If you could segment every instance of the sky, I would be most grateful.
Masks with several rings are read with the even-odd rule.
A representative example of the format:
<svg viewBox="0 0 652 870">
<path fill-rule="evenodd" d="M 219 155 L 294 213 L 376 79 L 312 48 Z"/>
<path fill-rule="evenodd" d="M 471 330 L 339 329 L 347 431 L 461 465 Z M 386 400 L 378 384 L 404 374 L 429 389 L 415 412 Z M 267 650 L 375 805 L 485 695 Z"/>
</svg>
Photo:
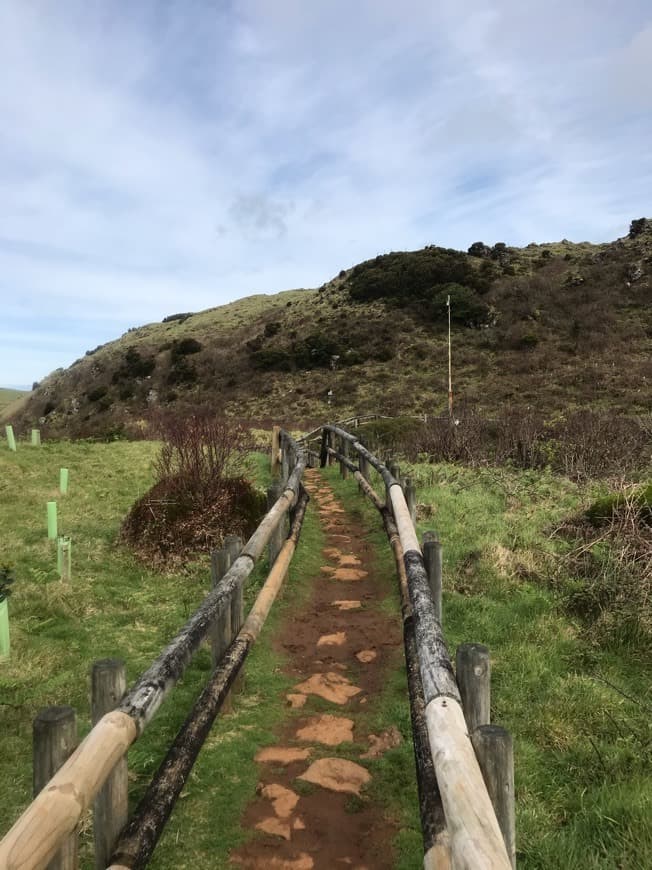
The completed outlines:
<svg viewBox="0 0 652 870">
<path fill-rule="evenodd" d="M 380 253 L 435 244 L 465 249 L 473 242 L 606 241 L 625 235 L 633 218 L 652 215 L 652 3 L 641 0 L 245 0 L 0 0 L 0 385 L 27 385 L 133 327 L 179 312 L 205 309 L 251 294 L 318 286 L 345 268 Z"/>
</svg>

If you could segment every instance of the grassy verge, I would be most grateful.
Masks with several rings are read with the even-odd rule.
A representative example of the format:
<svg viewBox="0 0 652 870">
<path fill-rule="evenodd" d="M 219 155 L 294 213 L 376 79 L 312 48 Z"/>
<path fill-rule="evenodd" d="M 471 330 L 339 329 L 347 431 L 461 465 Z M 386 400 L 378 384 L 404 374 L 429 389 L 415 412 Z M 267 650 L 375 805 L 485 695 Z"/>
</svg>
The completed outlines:
<svg viewBox="0 0 652 870">
<path fill-rule="evenodd" d="M 568 616 L 546 582 L 545 565 L 560 546 L 549 534 L 562 520 L 588 499 L 589 494 L 562 478 L 546 474 L 491 469 L 469 470 L 454 466 L 414 466 L 411 471 L 419 487 L 418 500 L 435 508 L 432 517 L 418 524 L 420 533 L 434 526 L 443 542 L 445 570 L 444 629 L 452 652 L 460 641 L 486 642 L 492 653 L 492 717 L 515 735 L 518 865 L 527 868 L 580 866 L 584 868 L 640 867 L 652 865 L 652 768 L 649 755 L 649 663 L 633 648 L 601 648 L 589 642 L 582 625 Z"/>
<path fill-rule="evenodd" d="M 132 502 L 149 487 L 154 444 L 117 442 L 112 444 L 48 443 L 39 449 L 23 447 L 16 453 L 0 452 L 0 564 L 12 564 L 16 580 L 10 606 L 12 649 L 10 661 L 0 664 L 0 732 L 3 737 L 3 757 L 0 766 L 0 835 L 6 831 L 31 799 L 31 721 L 42 706 L 68 703 L 77 708 L 81 735 L 89 730 L 89 674 L 92 661 L 109 655 L 126 660 L 129 683 L 145 669 L 191 614 L 208 588 L 208 564 L 204 558 L 175 575 L 150 571 L 115 542 L 120 522 Z M 246 667 L 247 694 L 237 699 L 235 713 L 218 720 L 167 827 L 163 844 L 154 855 L 151 867 L 225 866 L 227 853 L 242 839 L 239 817 L 255 786 L 256 774 L 252 759 L 258 747 L 273 740 L 273 727 L 283 714 L 284 676 L 269 642 L 285 608 L 299 606 L 307 591 L 299 580 L 318 569 L 322 543 L 316 518 L 308 517 L 303 532 L 303 545 L 290 571 L 286 589 Z M 129 755 L 132 804 L 138 800 L 206 678 L 210 665 L 208 650 L 201 650 L 183 679 Z M 46 539 L 46 501 L 58 499 L 60 532 L 73 536 L 72 581 L 63 584 L 57 575 L 55 546 Z M 92 867 L 90 822 L 86 819 L 82 831 L 81 867 Z M 58 495 L 58 474 L 61 466 L 70 468 L 70 490 L 65 498 Z M 250 601 L 266 574 L 264 562 L 257 567 L 247 594 Z M 265 484 L 265 458 L 255 457 L 255 475 Z"/>
</svg>

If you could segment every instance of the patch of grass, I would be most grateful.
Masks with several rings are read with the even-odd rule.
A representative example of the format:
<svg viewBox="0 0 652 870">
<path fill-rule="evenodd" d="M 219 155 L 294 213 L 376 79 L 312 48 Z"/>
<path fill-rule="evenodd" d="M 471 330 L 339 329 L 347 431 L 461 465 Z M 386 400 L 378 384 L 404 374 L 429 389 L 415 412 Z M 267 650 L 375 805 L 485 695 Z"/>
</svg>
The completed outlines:
<svg viewBox="0 0 652 870">
<path fill-rule="evenodd" d="M 206 557 L 173 574 L 148 570 L 115 541 L 119 525 L 131 503 L 149 487 L 156 445 L 147 442 L 111 444 L 57 443 L 0 453 L 0 563 L 12 566 L 16 579 L 9 602 L 12 646 L 11 660 L 0 665 L 0 731 L 3 741 L 0 787 L 4 796 L 0 812 L 0 832 L 5 833 L 31 799 L 31 721 L 42 706 L 69 703 L 77 709 L 81 737 L 89 730 L 89 673 L 93 661 L 107 656 L 125 659 L 130 685 L 178 631 L 208 591 L 210 571 Z M 270 640 L 290 608 L 301 607 L 307 591 L 303 579 L 318 570 L 322 539 L 316 518 L 309 516 L 303 528 L 302 545 L 260 640 L 246 662 L 246 694 L 236 697 L 234 713 L 217 719 L 150 865 L 155 867 L 226 866 L 228 852 L 243 840 L 239 817 L 256 784 L 255 751 L 274 740 L 274 727 L 285 713 L 284 694 L 290 688 Z M 145 733 L 129 752 L 131 803 L 134 807 L 211 670 L 209 651 L 202 648 Z M 71 535 L 73 543 L 72 582 L 63 584 L 56 573 L 56 549 L 46 538 L 46 501 L 58 499 L 60 532 Z M 246 590 L 246 602 L 250 605 L 267 572 L 264 559 L 257 567 Z M 81 867 L 93 867 L 90 824 L 82 827 Z M 70 468 L 69 495 L 58 496 L 59 467 Z"/>
</svg>

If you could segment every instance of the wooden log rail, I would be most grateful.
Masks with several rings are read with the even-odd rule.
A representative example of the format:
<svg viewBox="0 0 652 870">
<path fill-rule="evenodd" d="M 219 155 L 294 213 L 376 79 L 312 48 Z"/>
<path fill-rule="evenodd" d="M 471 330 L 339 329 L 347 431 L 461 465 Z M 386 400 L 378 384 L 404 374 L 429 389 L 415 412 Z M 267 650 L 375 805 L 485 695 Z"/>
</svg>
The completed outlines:
<svg viewBox="0 0 652 870">
<path fill-rule="evenodd" d="M 306 466 L 306 453 L 288 433 L 281 432 L 281 449 L 289 471 L 280 496 L 267 513 L 218 586 L 213 589 L 177 635 L 137 681 L 116 709 L 101 718 L 74 752 L 31 803 L 0 842 L 0 869 L 5 870 L 28 870 L 45 867 L 66 839 L 74 832 L 100 790 L 128 749 L 142 733 L 181 676 L 222 610 L 230 606 L 233 595 L 243 586 L 278 525 L 298 503 L 303 472 Z"/>
<path fill-rule="evenodd" d="M 322 427 L 321 466 L 325 465 L 329 455 L 328 432 L 333 434 L 348 444 L 381 475 L 387 491 L 387 505 L 395 521 L 401 545 L 414 626 L 414 633 L 424 698 L 428 738 L 448 830 L 452 866 L 461 870 L 476 870 L 480 868 L 508 870 L 513 866 L 467 729 L 459 691 L 430 588 L 423 556 L 401 485 L 385 466 L 352 435 L 338 426 L 326 425 Z M 435 867 L 437 843 L 425 856 L 424 867 Z M 347 458 L 340 453 L 339 459 Z"/>
</svg>

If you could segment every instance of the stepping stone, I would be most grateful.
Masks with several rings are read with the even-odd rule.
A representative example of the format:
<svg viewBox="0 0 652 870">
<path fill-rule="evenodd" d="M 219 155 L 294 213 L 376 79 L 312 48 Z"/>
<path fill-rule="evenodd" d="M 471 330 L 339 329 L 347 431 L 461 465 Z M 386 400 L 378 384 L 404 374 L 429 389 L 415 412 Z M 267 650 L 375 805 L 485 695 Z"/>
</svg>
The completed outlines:
<svg viewBox="0 0 652 870">
<path fill-rule="evenodd" d="M 320 637 L 317 643 L 317 647 L 330 646 L 341 646 L 345 644 L 347 637 L 345 631 L 334 633 Z"/>
<path fill-rule="evenodd" d="M 364 570 L 356 568 L 336 568 L 333 574 L 333 578 L 338 581 L 348 582 L 361 580 L 368 576 L 368 572 Z"/>
<path fill-rule="evenodd" d="M 298 817 L 293 821 L 292 826 L 293 830 L 305 830 L 306 826 L 302 818 L 303 817 Z"/>
<path fill-rule="evenodd" d="M 304 852 L 300 852 L 296 858 L 286 859 L 276 856 L 270 856 L 266 855 L 261 858 L 253 858 L 242 859 L 236 856 L 232 860 L 240 864 L 245 866 L 246 870 L 313 870 L 314 866 L 314 862 L 311 856 Z"/>
<path fill-rule="evenodd" d="M 307 695 L 295 693 L 286 694 L 286 698 L 289 704 L 292 709 L 298 709 L 303 707 L 307 699 Z"/>
<path fill-rule="evenodd" d="M 321 573 L 327 575 L 333 575 L 336 569 L 334 567 L 330 566 L 322 566 L 321 565 L 320 570 Z"/>
<path fill-rule="evenodd" d="M 323 698 L 328 701 L 341 705 L 345 704 L 349 699 L 361 693 L 361 689 L 351 684 L 349 680 L 335 671 L 315 674 L 303 683 L 296 686 L 297 690 L 305 694 L 313 694 Z"/>
<path fill-rule="evenodd" d="M 363 663 L 369 663 L 377 658 L 377 652 L 374 650 L 363 650 L 355 654 L 358 660 Z"/>
<path fill-rule="evenodd" d="M 268 784 L 262 788 L 261 792 L 262 796 L 270 800 L 272 804 L 275 815 L 280 818 L 285 819 L 290 817 L 299 800 L 299 795 L 293 791 L 279 784 Z"/>
<path fill-rule="evenodd" d="M 266 763 L 289 764 L 298 761 L 302 761 L 306 759 L 310 753 L 310 749 L 305 749 L 289 747 L 272 746 L 264 748 L 257 753 L 254 760 L 261 763 Z"/>
<path fill-rule="evenodd" d="M 332 606 L 336 606 L 342 611 L 358 609 L 361 607 L 361 601 L 357 600 L 337 600 L 332 603 Z"/>
<path fill-rule="evenodd" d="M 364 759 L 371 759 L 380 757 L 390 749 L 397 747 L 402 743 L 402 736 L 396 727 L 394 725 L 377 736 L 373 734 L 369 734 L 370 749 L 360 757 Z"/>
<path fill-rule="evenodd" d="M 324 758 L 316 761 L 302 774 L 298 778 L 337 792 L 359 795 L 361 787 L 371 780 L 369 772 L 363 767 L 346 759 L 336 758 Z"/>
<path fill-rule="evenodd" d="M 361 565 L 361 560 L 357 557 L 353 555 L 342 555 L 339 560 L 339 568 L 352 568 Z"/>
<path fill-rule="evenodd" d="M 336 548 L 329 547 L 323 549 L 322 553 L 325 558 L 339 559 L 342 555 L 340 550 Z"/>
<path fill-rule="evenodd" d="M 255 826 L 256 829 L 268 834 L 275 836 L 277 836 L 289 841 L 291 838 L 291 831 L 290 824 L 287 822 L 275 817 L 269 817 L 258 822 Z"/>
<path fill-rule="evenodd" d="M 329 714 L 324 714 L 310 718 L 303 727 L 297 730 L 296 735 L 298 739 L 310 742 L 317 742 L 334 747 L 344 742 L 352 742 L 354 721 L 350 719 Z"/>
</svg>

